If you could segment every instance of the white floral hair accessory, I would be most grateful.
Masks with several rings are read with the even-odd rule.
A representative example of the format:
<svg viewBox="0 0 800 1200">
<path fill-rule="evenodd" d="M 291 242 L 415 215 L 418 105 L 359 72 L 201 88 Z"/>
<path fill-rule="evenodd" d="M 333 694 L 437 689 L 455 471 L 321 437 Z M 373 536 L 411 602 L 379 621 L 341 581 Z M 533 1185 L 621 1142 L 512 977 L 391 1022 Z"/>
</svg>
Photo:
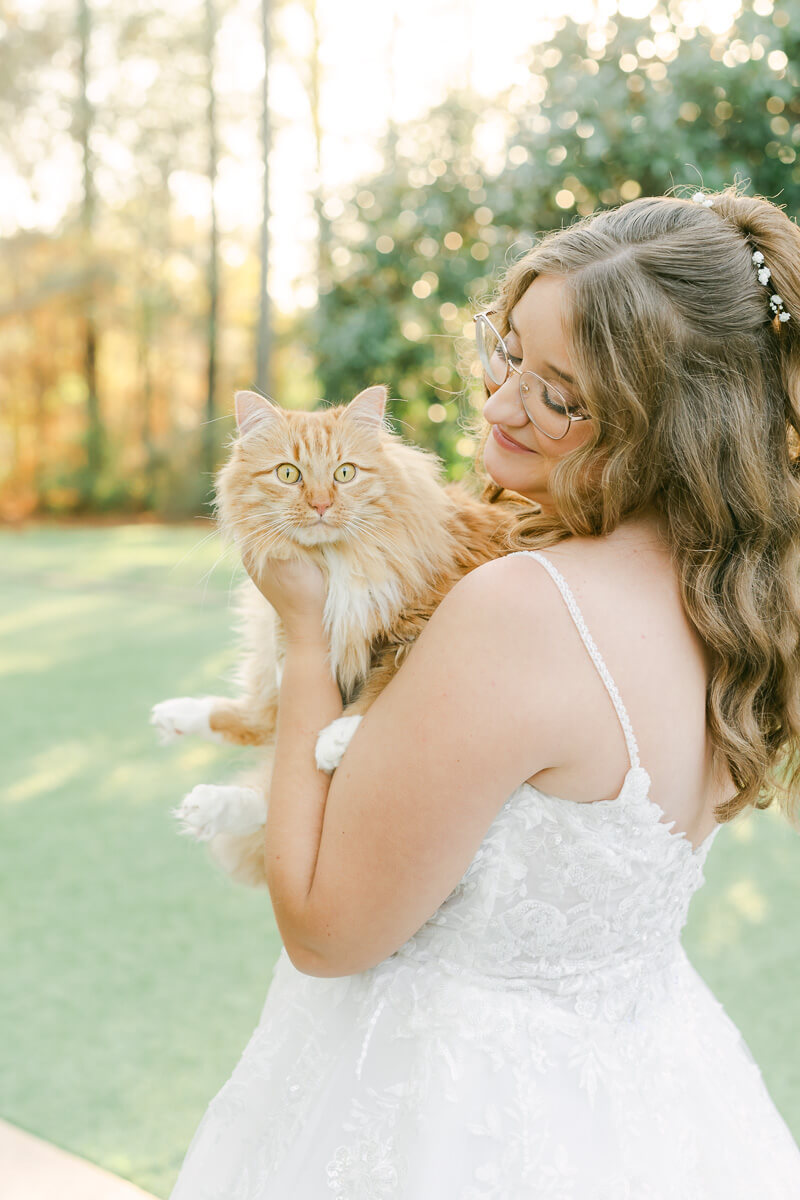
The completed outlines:
<svg viewBox="0 0 800 1200">
<path fill-rule="evenodd" d="M 766 266 L 763 253 L 755 248 L 751 256 L 756 268 L 759 282 L 768 287 L 771 276 L 770 269 Z M 780 322 L 785 322 L 789 320 L 791 315 L 784 305 L 781 297 L 777 294 L 772 294 L 769 303 L 773 315 L 777 315 Z M 710 208 L 714 202 L 714 196 L 706 195 L 702 192 L 696 192 L 692 197 L 692 201 Z"/>
</svg>

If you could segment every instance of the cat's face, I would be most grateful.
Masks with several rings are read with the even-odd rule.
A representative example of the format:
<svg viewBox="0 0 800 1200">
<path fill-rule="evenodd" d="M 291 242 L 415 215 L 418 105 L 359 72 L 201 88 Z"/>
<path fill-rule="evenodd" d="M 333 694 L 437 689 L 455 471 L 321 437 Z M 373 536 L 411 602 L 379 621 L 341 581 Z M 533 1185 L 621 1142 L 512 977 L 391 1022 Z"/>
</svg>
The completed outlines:
<svg viewBox="0 0 800 1200">
<path fill-rule="evenodd" d="M 237 392 L 235 400 L 239 436 L 230 460 L 216 478 L 221 519 L 240 541 L 246 535 L 261 553 L 270 554 L 296 546 L 310 547 L 358 539 L 371 528 L 382 507 L 386 491 L 383 417 L 388 394 L 384 386 L 366 388 L 346 406 L 334 406 L 310 413 L 283 409 L 252 392 Z"/>
</svg>

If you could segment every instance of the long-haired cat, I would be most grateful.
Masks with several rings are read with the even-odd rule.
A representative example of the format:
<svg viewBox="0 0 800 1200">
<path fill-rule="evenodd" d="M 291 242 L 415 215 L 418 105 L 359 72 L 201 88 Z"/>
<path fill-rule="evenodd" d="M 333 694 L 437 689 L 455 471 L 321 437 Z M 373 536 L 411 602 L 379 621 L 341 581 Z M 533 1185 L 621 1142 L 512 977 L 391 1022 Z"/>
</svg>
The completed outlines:
<svg viewBox="0 0 800 1200">
<path fill-rule="evenodd" d="M 382 386 L 371 386 L 346 404 L 309 412 L 285 410 L 253 392 L 239 392 L 234 399 L 238 430 L 230 458 L 216 476 L 216 504 L 220 529 L 254 558 L 311 557 L 328 580 L 324 622 L 330 645 L 331 663 L 346 707 L 343 717 L 323 731 L 317 746 L 318 766 L 333 770 L 357 722 L 392 677 L 431 614 L 458 579 L 482 563 L 507 553 L 506 533 L 520 507 L 513 501 L 500 505 L 480 501 L 461 484 L 443 484 L 441 461 L 429 451 L 406 443 L 389 428 L 383 416 L 389 392 Z M 256 887 L 265 885 L 263 837 L 284 642 L 278 616 L 248 577 L 240 588 L 238 606 L 244 650 L 237 674 L 240 695 L 232 700 L 215 697 L 173 699 L 155 705 L 151 719 L 165 742 L 191 732 L 217 741 L 262 747 L 257 766 L 234 786 L 198 785 L 175 811 L 185 830 L 210 843 L 213 856 L 233 878 Z"/>
</svg>

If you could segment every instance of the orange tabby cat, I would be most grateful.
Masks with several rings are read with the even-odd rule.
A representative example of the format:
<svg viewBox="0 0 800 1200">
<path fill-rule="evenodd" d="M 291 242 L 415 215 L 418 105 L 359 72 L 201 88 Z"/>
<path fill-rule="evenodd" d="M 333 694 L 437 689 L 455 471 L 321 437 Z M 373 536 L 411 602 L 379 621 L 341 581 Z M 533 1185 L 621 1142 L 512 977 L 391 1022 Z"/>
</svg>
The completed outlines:
<svg viewBox="0 0 800 1200">
<path fill-rule="evenodd" d="M 346 404 L 310 412 L 286 411 L 252 392 L 237 392 L 235 404 L 239 436 L 215 483 L 220 530 L 255 558 L 308 556 L 318 564 L 328 580 L 324 622 L 331 649 L 331 663 L 346 707 L 344 716 L 322 731 L 317 748 L 318 766 L 333 769 L 354 726 L 397 669 L 429 617 L 456 580 L 480 564 L 508 551 L 505 535 L 519 506 L 513 501 L 498 506 L 478 500 L 463 485 L 441 483 L 442 463 L 430 452 L 404 442 L 384 422 L 387 389 L 373 385 Z M 245 647 L 238 674 L 241 696 L 232 700 L 214 697 L 173 699 L 155 705 L 151 719 L 165 742 L 191 732 L 213 740 L 264 747 L 257 769 L 235 786 L 198 785 L 175 811 L 187 832 L 210 843 L 213 856 L 237 881 L 264 886 L 263 834 L 284 642 L 278 616 L 248 577 L 241 588 L 239 603 Z"/>
</svg>

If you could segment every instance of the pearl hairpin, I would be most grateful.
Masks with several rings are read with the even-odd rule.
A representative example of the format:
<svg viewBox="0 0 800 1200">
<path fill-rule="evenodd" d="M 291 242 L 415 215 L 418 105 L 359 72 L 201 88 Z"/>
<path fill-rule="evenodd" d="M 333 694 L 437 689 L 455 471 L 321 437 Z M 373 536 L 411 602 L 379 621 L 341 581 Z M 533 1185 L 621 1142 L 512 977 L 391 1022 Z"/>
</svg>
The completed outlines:
<svg viewBox="0 0 800 1200">
<path fill-rule="evenodd" d="M 752 254 L 752 260 L 756 265 L 758 278 L 761 283 L 768 287 L 771 276 L 771 272 L 764 262 L 764 257 L 761 251 L 754 250 Z M 785 309 L 781 297 L 777 294 L 772 294 L 770 298 L 770 307 L 773 314 L 778 316 L 778 319 L 782 322 L 788 321 L 790 317 L 789 311 Z"/>
<path fill-rule="evenodd" d="M 756 267 L 758 280 L 765 286 L 769 286 L 771 275 L 770 269 L 766 266 L 763 253 L 756 249 L 751 256 Z M 781 297 L 774 292 L 770 298 L 769 304 L 773 315 L 777 315 L 780 322 L 785 322 L 789 320 L 791 315 L 784 305 Z M 714 196 L 705 194 L 697 191 L 692 197 L 692 201 L 710 208 L 714 202 Z"/>
</svg>

